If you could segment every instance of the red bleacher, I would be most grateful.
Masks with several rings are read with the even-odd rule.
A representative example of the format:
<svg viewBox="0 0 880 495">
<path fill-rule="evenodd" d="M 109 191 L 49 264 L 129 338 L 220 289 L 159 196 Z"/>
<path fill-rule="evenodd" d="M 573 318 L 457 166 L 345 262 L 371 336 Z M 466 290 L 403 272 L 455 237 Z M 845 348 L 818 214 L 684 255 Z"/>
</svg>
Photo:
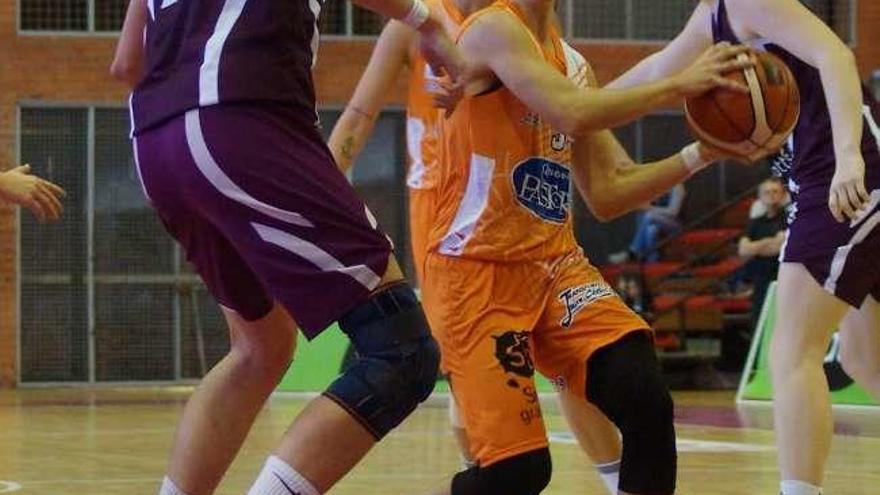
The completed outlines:
<svg viewBox="0 0 880 495">
<path fill-rule="evenodd" d="M 661 261 L 641 264 L 635 263 L 603 266 L 601 270 L 606 279 L 614 284 L 621 275 L 628 274 L 642 276 L 652 297 L 652 325 L 655 330 L 657 347 L 667 351 L 681 351 L 689 334 L 719 334 L 730 317 L 750 313 L 751 299 L 723 294 L 724 282 L 743 265 L 743 260 L 736 256 L 736 243 L 747 223 L 752 197 L 745 197 L 730 206 L 714 218 L 710 227 L 689 230 L 668 240 L 661 251 Z"/>
</svg>

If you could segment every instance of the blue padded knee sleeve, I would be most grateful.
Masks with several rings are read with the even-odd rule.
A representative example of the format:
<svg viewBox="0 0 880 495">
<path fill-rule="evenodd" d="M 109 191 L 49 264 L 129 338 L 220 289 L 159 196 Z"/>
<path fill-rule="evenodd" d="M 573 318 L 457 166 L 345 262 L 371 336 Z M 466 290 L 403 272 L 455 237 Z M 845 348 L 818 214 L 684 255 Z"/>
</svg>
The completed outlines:
<svg viewBox="0 0 880 495">
<path fill-rule="evenodd" d="M 405 419 L 432 391 L 436 382 L 440 357 L 439 349 L 431 334 L 419 301 L 411 288 L 405 284 L 397 284 L 377 294 L 342 318 L 339 323 L 340 327 L 350 338 L 357 354 L 356 360 L 323 394 L 343 407 L 379 440 Z"/>
</svg>

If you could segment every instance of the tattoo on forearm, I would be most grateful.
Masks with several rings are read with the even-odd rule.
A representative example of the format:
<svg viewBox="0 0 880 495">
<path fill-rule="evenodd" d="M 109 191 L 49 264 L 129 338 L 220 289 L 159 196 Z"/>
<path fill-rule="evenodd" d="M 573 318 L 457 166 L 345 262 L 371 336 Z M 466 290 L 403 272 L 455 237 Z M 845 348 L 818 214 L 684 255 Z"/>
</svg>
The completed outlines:
<svg viewBox="0 0 880 495">
<path fill-rule="evenodd" d="M 349 135 L 342 143 L 341 152 L 343 157 L 347 160 L 353 159 L 354 137 Z"/>
</svg>

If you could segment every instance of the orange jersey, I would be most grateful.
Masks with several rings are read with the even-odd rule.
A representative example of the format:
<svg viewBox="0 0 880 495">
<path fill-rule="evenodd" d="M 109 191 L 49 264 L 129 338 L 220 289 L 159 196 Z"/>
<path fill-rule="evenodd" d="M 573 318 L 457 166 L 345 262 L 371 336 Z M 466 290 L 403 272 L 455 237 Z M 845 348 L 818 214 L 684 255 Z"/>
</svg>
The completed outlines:
<svg viewBox="0 0 880 495">
<path fill-rule="evenodd" d="M 438 207 L 437 218 L 430 234 L 429 249 L 444 255 L 495 261 L 524 261 L 553 259 L 578 248 L 573 232 L 571 209 L 571 139 L 563 133 L 556 131 L 504 86 L 486 93 L 463 99 L 450 119 L 443 121 L 440 174 L 436 199 Z M 576 64 L 572 53 L 555 30 L 551 34 L 554 48 L 545 50 L 530 31 L 534 47 L 555 69 L 572 78 L 584 79 L 585 63 Z M 510 0 L 501 0 L 469 17 L 462 25 L 458 37 L 480 16 L 491 11 L 504 10 L 525 24 L 523 15 L 518 6 Z"/>
<path fill-rule="evenodd" d="M 407 185 L 412 189 L 434 189 L 436 182 L 436 164 L 438 159 L 440 126 L 442 112 L 433 105 L 431 90 L 438 82 L 439 77 L 435 76 L 416 46 L 410 50 L 410 72 L 407 95 L 407 147 L 409 166 Z M 441 22 L 447 29 L 455 30 L 465 19 L 455 5 L 449 0 L 428 0 L 428 4 L 432 11 L 437 14 Z"/>
<path fill-rule="evenodd" d="M 421 55 L 412 55 L 411 60 L 411 70 L 409 79 L 407 101 L 407 124 L 406 133 L 409 164 L 409 170 L 407 178 L 407 185 L 414 189 L 433 189 L 438 144 L 440 113 L 433 105 L 431 95 L 428 90 L 428 84 L 434 84 L 434 77 L 430 68 Z"/>
<path fill-rule="evenodd" d="M 437 84 L 437 79 L 415 45 L 410 51 L 410 72 L 407 97 L 407 127 L 406 134 L 409 165 L 407 180 L 409 191 L 409 213 L 412 254 L 417 277 L 421 279 L 421 273 L 428 244 L 428 234 L 435 220 L 434 190 L 437 185 L 440 125 L 443 112 L 434 107 L 431 94 L 432 85 Z M 464 18 L 451 0 L 435 0 L 427 2 L 447 29 L 456 30 Z"/>
</svg>

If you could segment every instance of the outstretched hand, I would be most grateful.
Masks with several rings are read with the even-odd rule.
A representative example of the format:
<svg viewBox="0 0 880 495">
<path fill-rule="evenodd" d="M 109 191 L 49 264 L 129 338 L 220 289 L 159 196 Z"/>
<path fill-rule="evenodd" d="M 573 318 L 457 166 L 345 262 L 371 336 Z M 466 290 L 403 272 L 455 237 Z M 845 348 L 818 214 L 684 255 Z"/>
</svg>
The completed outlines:
<svg viewBox="0 0 880 495">
<path fill-rule="evenodd" d="M 709 90 L 720 87 L 744 93 L 749 93 L 748 87 L 739 82 L 723 76 L 728 72 L 749 67 L 754 65 L 754 59 L 749 47 L 741 45 L 732 45 L 726 42 L 722 42 L 714 45 L 706 50 L 694 63 L 675 76 L 680 93 L 686 97 L 697 96 Z"/>
<path fill-rule="evenodd" d="M 426 88 L 431 95 L 434 107 L 444 110 L 444 114 L 446 118 L 450 117 L 459 103 L 464 98 L 464 89 L 465 85 L 461 81 L 457 82 L 453 82 L 445 78 L 434 81 Z"/>
<path fill-rule="evenodd" d="M 56 184 L 31 174 L 30 165 L 23 165 L 0 174 L 0 198 L 27 208 L 42 222 L 47 221 L 57 221 L 64 210 L 60 200 L 66 196 L 66 192 Z"/>
<path fill-rule="evenodd" d="M 453 82 L 457 82 L 464 71 L 465 64 L 460 52 L 440 24 L 432 20 L 428 20 L 420 30 L 419 47 L 422 54 L 434 73 L 447 75 Z"/>
</svg>

